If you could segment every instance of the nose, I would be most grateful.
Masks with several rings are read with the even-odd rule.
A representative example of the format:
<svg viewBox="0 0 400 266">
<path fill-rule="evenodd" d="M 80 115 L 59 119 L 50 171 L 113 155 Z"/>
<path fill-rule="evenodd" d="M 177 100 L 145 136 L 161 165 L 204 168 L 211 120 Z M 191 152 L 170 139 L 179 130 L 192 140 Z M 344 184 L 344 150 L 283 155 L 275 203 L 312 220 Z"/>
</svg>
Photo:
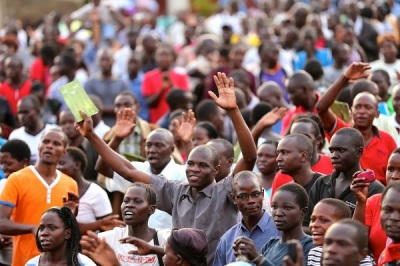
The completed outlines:
<svg viewBox="0 0 400 266">
<path fill-rule="evenodd" d="M 400 221 L 400 211 L 396 211 L 392 212 L 392 213 L 389 218 L 391 219 L 389 220 L 396 221 Z"/>
<path fill-rule="evenodd" d="M 280 152 L 276 158 L 277 163 L 278 162 L 282 162 L 283 160 L 281 153 Z"/>
<path fill-rule="evenodd" d="M 47 227 L 43 228 L 40 234 L 40 236 L 45 236 L 49 235 L 49 233 Z"/>
<path fill-rule="evenodd" d="M 327 253 L 332 254 L 337 254 L 338 252 L 338 248 L 336 244 L 335 243 L 331 243 L 328 245 L 324 245 L 324 252 L 326 251 Z"/>
<path fill-rule="evenodd" d="M 276 210 L 274 212 L 274 216 L 283 216 L 283 213 L 281 208 L 276 208 Z"/>
</svg>

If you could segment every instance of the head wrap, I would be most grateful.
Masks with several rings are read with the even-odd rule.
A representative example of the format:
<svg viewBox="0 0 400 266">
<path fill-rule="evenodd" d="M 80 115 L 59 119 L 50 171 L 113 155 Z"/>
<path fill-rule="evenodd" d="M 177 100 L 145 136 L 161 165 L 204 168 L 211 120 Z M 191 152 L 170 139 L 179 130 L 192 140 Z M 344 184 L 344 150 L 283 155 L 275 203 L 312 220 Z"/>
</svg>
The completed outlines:
<svg viewBox="0 0 400 266">
<path fill-rule="evenodd" d="M 183 228 L 181 229 L 174 229 L 168 239 L 168 244 L 174 252 L 181 256 L 186 261 L 193 265 L 206 265 L 206 260 L 205 256 L 208 251 L 208 244 L 207 237 L 204 231 L 202 230 L 190 228 Z"/>
</svg>

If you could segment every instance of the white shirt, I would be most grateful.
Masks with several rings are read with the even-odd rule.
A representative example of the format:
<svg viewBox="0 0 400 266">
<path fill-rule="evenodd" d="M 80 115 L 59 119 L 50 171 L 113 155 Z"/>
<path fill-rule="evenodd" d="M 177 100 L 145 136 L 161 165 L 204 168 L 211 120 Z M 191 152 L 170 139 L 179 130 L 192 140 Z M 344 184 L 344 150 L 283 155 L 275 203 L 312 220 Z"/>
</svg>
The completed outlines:
<svg viewBox="0 0 400 266">
<path fill-rule="evenodd" d="M 129 58 L 132 52 L 130 47 L 127 45 L 125 45 L 114 54 L 114 63 L 112 68 L 112 72 L 114 76 L 120 78 L 126 73 L 127 73 L 127 66 Z"/>
<path fill-rule="evenodd" d="M 76 218 L 79 223 L 87 223 L 96 222 L 97 218 L 102 217 L 108 215 L 112 213 L 112 209 L 111 204 L 108 198 L 107 194 L 101 187 L 94 183 L 91 183 L 86 191 L 79 200 L 79 208 L 78 215 Z"/>
<path fill-rule="evenodd" d="M 172 157 L 170 161 L 163 170 L 160 174 L 169 180 L 177 180 L 182 181 L 186 180 L 185 166 L 183 165 L 176 164 Z M 168 229 L 172 229 L 172 217 L 167 213 L 163 211 L 156 209 L 156 211 L 151 215 L 149 219 L 148 226 L 152 228 Z M 122 193 L 125 193 L 127 189 L 132 183 L 126 180 L 122 177 L 116 173 L 114 173 L 113 180 L 114 180 L 113 185 L 111 191 L 118 191 Z M 148 161 L 143 162 L 132 162 L 135 168 L 148 174 L 152 174 L 150 165 Z"/>
<path fill-rule="evenodd" d="M 94 130 L 96 134 L 97 135 L 102 139 L 104 138 L 105 134 L 109 132 L 112 129 L 107 125 L 105 124 L 103 120 L 101 120 L 98 124 L 94 129 Z"/>
<path fill-rule="evenodd" d="M 398 139 L 399 139 L 397 130 L 394 124 L 388 116 L 384 115 L 379 115 L 379 117 L 374 119 L 373 124 L 375 126 L 380 130 L 384 131 L 390 135 L 391 135 L 395 142 L 398 143 Z"/>
<path fill-rule="evenodd" d="M 35 165 L 39 158 L 38 149 L 42 135 L 46 130 L 54 128 L 56 128 L 59 126 L 48 124 L 47 123 L 42 131 L 41 131 L 36 135 L 32 135 L 28 133 L 25 131 L 25 127 L 21 127 L 12 131 L 9 137 L 9 140 L 16 139 L 22 140 L 26 142 L 26 143 L 29 147 L 31 152 L 31 157 L 30 164 L 31 164 Z"/>
<path fill-rule="evenodd" d="M 400 60 L 398 59 L 392 64 L 388 64 L 386 63 L 382 60 L 377 60 L 375 61 L 370 63 L 371 68 L 370 71 L 371 73 L 376 70 L 384 70 L 389 74 L 391 85 L 389 89 L 389 93 L 391 93 L 392 88 L 397 84 L 398 84 L 399 80 L 398 80 L 396 71 L 399 71 L 400 69 Z"/>
<path fill-rule="evenodd" d="M 80 263 L 80 266 L 96 266 L 96 265 L 91 259 L 84 255 L 79 253 L 78 255 L 78 259 Z M 26 266 L 38 266 L 39 264 L 39 260 L 41 256 L 41 254 L 29 260 L 25 265 Z"/>
<path fill-rule="evenodd" d="M 400 132 L 400 124 L 396 121 L 395 116 L 396 118 L 396 114 L 395 113 L 389 117 L 389 120 L 392 125 L 396 128 L 397 132 Z M 400 137 L 398 137 L 397 139 L 397 143 L 396 141 L 398 148 L 400 145 Z"/>
<path fill-rule="evenodd" d="M 136 255 L 128 254 L 128 252 L 133 250 L 137 250 L 137 246 L 130 244 L 120 243 L 120 239 L 128 237 L 128 227 L 120 228 L 122 227 L 116 227 L 112 230 L 100 233 L 98 236 L 106 241 L 106 242 L 114 251 L 121 266 L 159 266 L 157 255 L 153 254 L 141 256 L 142 255 Z M 164 246 L 170 234 L 170 230 L 164 230 L 158 230 L 157 233 L 160 248 Z M 152 239 L 149 243 L 150 245 L 154 245 L 154 241 Z"/>
</svg>

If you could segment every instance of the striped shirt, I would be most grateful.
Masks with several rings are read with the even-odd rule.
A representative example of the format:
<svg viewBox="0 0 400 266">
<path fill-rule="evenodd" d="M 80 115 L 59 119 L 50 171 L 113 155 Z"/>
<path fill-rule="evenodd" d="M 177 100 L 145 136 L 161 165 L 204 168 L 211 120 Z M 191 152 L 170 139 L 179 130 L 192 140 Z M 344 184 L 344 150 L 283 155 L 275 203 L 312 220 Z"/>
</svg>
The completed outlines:
<svg viewBox="0 0 400 266">
<path fill-rule="evenodd" d="M 315 247 L 310 250 L 308 256 L 307 266 L 318 266 L 322 265 L 322 255 L 323 251 L 322 246 L 317 246 L 319 247 Z M 373 258 L 371 256 L 367 256 L 365 259 L 360 262 L 360 266 L 375 266 L 375 262 Z"/>
</svg>

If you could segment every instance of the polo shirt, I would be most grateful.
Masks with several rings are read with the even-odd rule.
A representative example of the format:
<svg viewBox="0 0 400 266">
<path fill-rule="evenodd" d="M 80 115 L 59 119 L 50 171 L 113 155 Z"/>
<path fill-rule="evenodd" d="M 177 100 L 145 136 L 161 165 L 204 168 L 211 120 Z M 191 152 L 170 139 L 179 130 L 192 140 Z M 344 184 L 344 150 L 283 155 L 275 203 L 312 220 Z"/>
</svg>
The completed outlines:
<svg viewBox="0 0 400 266">
<path fill-rule="evenodd" d="M 369 246 L 374 256 L 376 262 L 378 262 L 379 257 L 383 250 L 385 249 L 387 240 L 387 236 L 381 225 L 380 220 L 381 203 L 382 195 L 381 193 L 372 196 L 367 199 L 365 210 L 365 225 L 370 227 L 369 238 Z"/>
<path fill-rule="evenodd" d="M 19 100 L 26 96 L 30 94 L 31 90 L 31 86 L 32 84 L 31 80 L 25 80 L 19 88 L 13 88 L 7 81 L 3 82 L 0 86 L 0 95 L 6 98 L 11 108 L 12 113 L 15 115 L 17 114 L 17 104 Z"/>
<path fill-rule="evenodd" d="M 50 67 L 45 65 L 41 57 L 38 57 L 32 64 L 30 70 L 30 79 L 33 81 L 39 81 L 44 84 L 46 89 L 50 86 L 51 82 L 51 76 L 49 72 Z"/>
<path fill-rule="evenodd" d="M 337 176 L 341 173 L 334 170 L 331 175 L 322 176 L 315 182 L 309 194 L 309 205 L 308 212 L 304 220 L 304 224 L 309 224 L 311 215 L 314 207 L 319 201 L 325 198 L 336 198 L 341 200 L 347 204 L 350 208 L 353 215 L 355 207 L 357 201 L 353 193 L 348 186 L 338 197 L 335 197 L 335 185 Z M 384 187 L 381 183 L 376 180 L 372 182 L 368 188 L 368 198 L 375 194 L 383 192 Z"/>
<path fill-rule="evenodd" d="M 231 175 L 217 183 L 214 181 L 202 190 L 198 192 L 196 199 L 192 195 L 191 188 L 187 181 L 167 180 L 164 176 L 151 175 L 150 183 L 153 187 L 157 195 L 157 201 L 156 208 L 164 211 L 172 215 L 172 220 L 173 228 L 194 228 L 204 230 L 208 238 L 209 250 L 206 256 L 207 260 L 207 265 L 212 265 L 219 240 L 223 234 L 237 223 L 238 210 L 231 196 L 232 188 L 232 181 L 233 177 Z"/>
<path fill-rule="evenodd" d="M 324 175 L 331 174 L 334 169 L 333 167 L 329 156 L 322 154 L 320 154 L 320 158 L 316 164 L 311 167 L 311 171 L 320 173 Z M 273 181 L 271 188 L 272 190 L 271 195 L 271 199 L 277 189 L 282 186 L 293 181 L 293 178 L 289 175 L 284 174 L 280 171 L 278 171 Z"/>
<path fill-rule="evenodd" d="M 267 242 L 273 237 L 280 236 L 280 232 L 276 228 L 273 220 L 271 216 L 265 210 L 263 215 L 253 230 L 249 232 L 243 223 L 243 221 L 240 222 L 227 231 L 221 238 L 219 242 L 215 256 L 213 266 L 223 266 L 232 262 L 235 262 L 236 260 L 232 246 L 236 238 L 240 236 L 244 236 L 249 238 L 253 240 L 256 246 L 258 251 L 261 252 L 263 245 Z"/>
<path fill-rule="evenodd" d="M 161 95 L 158 102 L 157 106 L 153 107 L 149 107 L 150 117 L 150 123 L 156 123 L 162 116 L 168 112 L 169 108 L 166 98 L 167 94 L 172 88 L 172 87 L 184 90 L 189 92 L 189 79 L 187 74 L 183 71 L 177 69 L 169 70 L 169 78 L 172 85 L 171 88 L 166 89 Z M 163 80 L 163 73 L 158 69 L 154 69 L 144 74 L 143 78 L 142 87 L 142 93 L 144 97 L 152 96 L 159 93 L 161 89 Z"/>
<path fill-rule="evenodd" d="M 383 131 L 379 130 L 374 126 L 371 127 L 374 133 L 374 137 L 368 145 L 369 146 L 364 146 L 363 153 L 360 162 L 362 168 L 366 169 L 370 169 L 374 171 L 377 179 L 384 185 L 386 185 L 386 169 L 388 160 L 391 154 L 397 147 L 396 143 L 392 137 L 387 133 Z M 326 133 L 326 136 L 329 142 L 332 137 L 338 130 L 342 128 L 349 127 L 349 125 L 339 118 L 336 118 L 335 124 L 332 130 Z"/>
</svg>

